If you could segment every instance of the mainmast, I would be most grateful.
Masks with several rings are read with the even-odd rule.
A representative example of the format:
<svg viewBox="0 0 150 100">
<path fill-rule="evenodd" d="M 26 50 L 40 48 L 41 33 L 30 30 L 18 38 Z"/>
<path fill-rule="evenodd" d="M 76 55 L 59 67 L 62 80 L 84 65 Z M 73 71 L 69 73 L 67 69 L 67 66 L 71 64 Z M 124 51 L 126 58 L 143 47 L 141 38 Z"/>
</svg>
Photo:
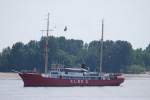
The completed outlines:
<svg viewBox="0 0 150 100">
<path fill-rule="evenodd" d="M 47 28 L 46 32 L 47 32 L 46 38 L 45 51 L 45 75 L 48 71 L 48 40 L 49 28 L 49 14 L 48 12 L 47 23 Z"/>
<path fill-rule="evenodd" d="M 101 41 L 100 54 L 100 75 L 102 73 L 102 69 L 103 59 L 103 30 L 104 32 L 103 27 L 104 29 L 103 18 L 102 21 L 102 30 Z"/>
</svg>

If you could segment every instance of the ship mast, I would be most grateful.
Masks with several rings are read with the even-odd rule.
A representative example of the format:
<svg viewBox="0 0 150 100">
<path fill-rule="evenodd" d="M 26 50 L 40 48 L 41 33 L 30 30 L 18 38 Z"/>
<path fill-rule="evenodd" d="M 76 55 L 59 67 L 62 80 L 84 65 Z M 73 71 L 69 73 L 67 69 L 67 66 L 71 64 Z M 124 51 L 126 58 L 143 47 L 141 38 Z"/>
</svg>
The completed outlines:
<svg viewBox="0 0 150 100">
<path fill-rule="evenodd" d="M 47 23 L 47 28 L 46 33 L 47 31 L 46 35 L 47 33 L 46 37 L 45 50 L 45 75 L 48 71 L 48 40 L 49 28 L 49 14 L 48 12 Z"/>
<path fill-rule="evenodd" d="M 104 29 L 103 18 L 102 21 L 102 29 L 101 40 L 100 53 L 100 68 L 99 73 L 101 74 L 102 73 L 102 69 L 103 59 L 103 30 L 104 32 L 103 27 Z"/>
</svg>

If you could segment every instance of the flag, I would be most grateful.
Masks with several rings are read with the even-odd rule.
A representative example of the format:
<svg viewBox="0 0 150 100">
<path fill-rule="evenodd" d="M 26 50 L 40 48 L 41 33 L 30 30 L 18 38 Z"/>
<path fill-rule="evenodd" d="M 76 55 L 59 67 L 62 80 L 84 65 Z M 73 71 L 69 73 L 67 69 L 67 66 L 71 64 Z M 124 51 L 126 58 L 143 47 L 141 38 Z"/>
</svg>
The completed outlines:
<svg viewBox="0 0 150 100">
<path fill-rule="evenodd" d="M 64 31 L 67 31 L 67 26 L 65 26 Z"/>
</svg>

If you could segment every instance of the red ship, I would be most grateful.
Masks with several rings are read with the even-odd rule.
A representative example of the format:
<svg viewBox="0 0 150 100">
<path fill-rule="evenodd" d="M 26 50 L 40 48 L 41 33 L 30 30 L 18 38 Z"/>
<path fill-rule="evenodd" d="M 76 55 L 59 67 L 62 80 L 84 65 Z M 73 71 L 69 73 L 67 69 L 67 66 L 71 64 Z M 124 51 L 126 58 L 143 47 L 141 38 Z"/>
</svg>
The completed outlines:
<svg viewBox="0 0 150 100">
<path fill-rule="evenodd" d="M 98 75 L 98 73 L 94 72 L 88 72 L 87 70 L 80 68 L 64 68 L 63 71 L 54 70 L 49 73 L 49 74 L 31 73 L 19 73 L 19 74 L 23 80 L 24 84 L 24 86 L 118 86 L 124 81 L 124 77 L 121 76 L 121 74 L 108 74 Z"/>
<path fill-rule="evenodd" d="M 51 67 L 51 69 L 48 73 L 48 49 L 47 44 L 48 46 L 48 41 L 49 23 L 49 14 L 48 12 L 47 31 L 46 29 L 47 34 L 45 50 L 45 74 L 43 74 L 35 72 L 20 72 L 18 73 L 19 75 L 22 79 L 24 83 L 24 86 L 118 86 L 122 83 L 123 83 L 125 79 L 121 74 L 109 73 L 103 73 L 102 70 L 102 60 L 103 42 L 103 20 L 102 23 L 102 33 L 101 44 L 100 67 L 100 71 L 98 72 L 90 72 L 83 63 L 81 67 L 82 68 L 66 68 L 63 66 L 59 65 Z"/>
</svg>

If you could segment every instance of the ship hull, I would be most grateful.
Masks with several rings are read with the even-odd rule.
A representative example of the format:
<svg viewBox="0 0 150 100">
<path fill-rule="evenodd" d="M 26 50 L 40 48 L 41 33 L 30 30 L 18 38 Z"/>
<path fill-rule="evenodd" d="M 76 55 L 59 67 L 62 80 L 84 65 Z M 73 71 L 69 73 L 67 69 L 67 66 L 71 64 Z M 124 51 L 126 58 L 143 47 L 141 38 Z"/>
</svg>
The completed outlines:
<svg viewBox="0 0 150 100">
<path fill-rule="evenodd" d="M 41 74 L 35 73 L 19 73 L 19 75 L 22 79 L 24 83 L 24 86 L 27 87 L 39 87 L 39 86 L 43 87 L 46 86 L 44 87 L 48 86 L 46 87 L 50 86 L 48 87 L 52 86 L 50 87 L 55 86 L 65 86 L 63 87 L 68 86 L 118 86 L 122 83 L 124 82 L 124 78 L 119 78 L 111 80 L 87 80 L 71 79 L 67 79 L 57 78 L 53 78 L 46 76 L 42 76 Z"/>
</svg>

